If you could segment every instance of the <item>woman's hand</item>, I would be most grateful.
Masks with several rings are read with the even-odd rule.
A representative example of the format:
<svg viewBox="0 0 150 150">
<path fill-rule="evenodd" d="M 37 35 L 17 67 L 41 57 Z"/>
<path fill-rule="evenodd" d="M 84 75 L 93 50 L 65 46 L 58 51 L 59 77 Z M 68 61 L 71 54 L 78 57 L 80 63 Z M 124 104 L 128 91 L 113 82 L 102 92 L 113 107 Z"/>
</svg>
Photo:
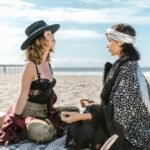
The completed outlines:
<svg viewBox="0 0 150 150">
<path fill-rule="evenodd" d="M 61 112 L 61 120 L 67 123 L 72 123 L 80 120 L 80 118 L 82 114 L 81 114 L 77 112 L 67 112 L 63 111 L 65 112 Z"/>
<path fill-rule="evenodd" d="M 92 117 L 91 113 L 79 114 L 81 113 L 75 112 L 61 112 L 61 120 L 67 123 L 71 123 L 83 120 L 91 120 L 92 118 Z"/>
<path fill-rule="evenodd" d="M 85 108 L 90 105 L 95 103 L 94 100 L 88 99 L 81 99 L 80 101 L 81 107 Z"/>
</svg>

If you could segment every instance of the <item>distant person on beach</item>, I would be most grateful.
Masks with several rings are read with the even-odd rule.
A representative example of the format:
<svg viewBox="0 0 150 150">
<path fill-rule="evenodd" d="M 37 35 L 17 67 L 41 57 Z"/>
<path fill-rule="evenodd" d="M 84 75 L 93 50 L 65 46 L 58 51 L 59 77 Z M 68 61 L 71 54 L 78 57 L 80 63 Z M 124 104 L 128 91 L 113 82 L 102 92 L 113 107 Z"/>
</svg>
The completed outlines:
<svg viewBox="0 0 150 150">
<path fill-rule="evenodd" d="M 19 141 L 24 139 L 28 136 L 33 140 L 40 142 L 44 142 L 51 141 L 54 135 L 60 137 L 63 133 L 63 129 L 61 125 L 61 120 L 56 115 L 56 110 L 54 106 L 57 99 L 57 97 L 53 89 L 55 85 L 56 81 L 53 74 L 50 62 L 51 55 L 54 50 L 55 42 L 54 33 L 58 30 L 60 26 L 59 24 L 47 25 L 44 20 L 40 20 L 33 23 L 26 28 L 25 33 L 27 35 L 27 39 L 23 43 L 20 48 L 25 51 L 26 62 L 23 71 L 21 81 L 21 87 L 19 95 L 16 101 L 9 109 L 7 113 L 4 121 L 0 130 L 0 144 L 4 144 L 6 145 L 19 142 Z M 42 134 L 42 130 L 40 128 L 41 123 L 47 128 L 47 132 Z M 37 127 L 36 131 L 28 132 L 26 131 L 35 129 Z"/>
<path fill-rule="evenodd" d="M 100 122 L 99 118 L 103 113 L 105 120 L 105 124 L 107 128 L 109 136 L 115 134 L 117 126 L 112 122 L 116 121 L 122 128 L 121 132 L 123 133 L 123 139 L 120 145 L 115 144 L 113 145 L 115 150 L 128 150 L 132 149 L 137 150 L 148 150 L 150 145 L 150 86 L 147 80 L 146 80 L 138 63 L 140 56 L 134 45 L 136 38 L 136 33 L 133 27 L 129 25 L 125 24 L 116 24 L 106 30 L 107 43 L 107 47 L 112 56 L 118 56 L 118 59 L 112 64 L 108 62 L 105 64 L 104 75 L 104 81 L 103 79 L 104 86 L 102 90 L 101 95 L 102 105 L 95 105 L 100 109 L 92 109 L 94 104 L 91 105 L 92 101 L 86 99 L 81 100 L 81 106 L 88 107 L 88 113 L 83 114 L 72 112 L 62 112 L 61 117 L 62 121 L 69 123 L 69 124 L 75 122 L 83 120 L 90 120 L 96 125 Z"/>
</svg>

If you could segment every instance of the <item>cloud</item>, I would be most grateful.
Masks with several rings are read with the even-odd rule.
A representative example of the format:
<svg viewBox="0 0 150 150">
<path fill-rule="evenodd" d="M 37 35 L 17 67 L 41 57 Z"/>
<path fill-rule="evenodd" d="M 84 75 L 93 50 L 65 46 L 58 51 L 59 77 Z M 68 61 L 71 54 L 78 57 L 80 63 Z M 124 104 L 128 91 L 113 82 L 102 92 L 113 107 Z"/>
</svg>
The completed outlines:
<svg viewBox="0 0 150 150">
<path fill-rule="evenodd" d="M 106 5 L 112 3 L 112 0 L 107 1 L 105 0 L 78 0 L 78 2 L 82 2 L 88 4 L 95 4 L 98 5 L 96 4 L 101 5 Z"/>
<path fill-rule="evenodd" d="M 126 3 L 119 0 L 114 0 L 111 2 L 120 2 L 120 5 L 115 5 L 111 8 L 109 4 L 108 7 L 106 7 L 97 9 L 87 8 L 60 7 L 55 8 L 45 7 L 38 8 L 32 3 L 22 2 L 24 1 L 19 0 L 15 0 L 15 2 L 11 0 L 3 0 L 1 1 L 0 2 L 0 18 L 5 18 L 5 20 L 9 21 L 11 16 L 11 18 L 13 18 L 17 19 L 18 18 L 22 20 L 23 21 L 30 21 L 37 20 L 40 18 L 42 18 L 49 21 L 50 22 L 64 22 L 71 23 L 76 22 L 74 23 L 89 24 L 94 24 L 124 22 L 138 24 L 150 24 L 150 16 L 147 15 L 147 16 L 142 13 L 143 9 L 142 8 L 148 6 L 146 7 L 150 6 L 150 2 L 141 1 L 144 3 L 133 1 L 132 2 L 128 1 Z M 96 3 L 96 1 L 92 0 L 87 0 L 87 2 L 91 2 Z M 105 1 L 101 0 L 100 2 L 104 2 Z M 23 19 L 26 18 L 26 20 Z"/>
<path fill-rule="evenodd" d="M 1 42 L 0 57 L 1 55 L 0 64 L 18 64 L 23 63 L 22 51 L 20 50 L 20 46 L 22 43 L 25 37 L 22 37 L 23 32 L 22 28 L 17 27 L 13 27 L 8 25 L 4 22 L 5 23 L 1 23 L 0 34 L 1 32 L 0 40 Z"/>
<path fill-rule="evenodd" d="M 24 34 L 25 27 L 30 23 L 36 20 L 43 19 L 48 23 L 60 23 L 63 27 L 56 35 L 58 40 L 67 40 L 62 42 L 65 44 L 69 44 L 64 42 L 69 41 L 71 45 L 72 44 L 70 40 L 82 39 L 80 43 L 76 42 L 76 45 L 86 44 L 90 49 L 90 43 L 83 41 L 84 40 L 93 39 L 91 40 L 96 41 L 95 39 L 100 39 L 104 36 L 96 29 L 98 28 L 103 29 L 104 25 L 108 24 L 112 24 L 120 22 L 125 22 L 130 24 L 139 25 L 150 25 L 150 15 L 149 13 L 150 1 L 142 0 L 128 0 L 124 1 L 120 0 L 112 0 L 108 1 L 104 0 L 85 0 L 69 1 L 70 5 L 60 5 L 56 4 L 56 7 L 52 6 L 50 2 L 47 6 L 38 5 L 38 1 L 32 3 L 27 0 L 26 1 L 20 0 L 0 0 L 0 23 L 1 25 L 0 32 L 2 36 L 0 37 L 1 45 L 0 53 L 1 57 L 1 62 L 6 62 L 15 63 L 20 62 L 21 55 L 20 46 L 22 42 L 26 38 Z M 54 61 L 58 66 L 64 64 L 64 66 L 70 65 L 72 66 L 76 64 L 76 66 L 96 66 L 102 63 L 98 60 L 84 59 L 72 59 L 64 58 Z M 93 30 L 88 27 L 94 27 Z M 69 57 L 69 54 L 64 55 Z M 87 28 L 83 28 L 84 25 Z M 84 46 L 79 48 L 85 48 Z M 145 36 L 145 33 L 142 34 Z M 81 57 L 79 53 L 79 57 Z M 104 58 L 100 58 L 101 60 Z M 97 26 L 100 25 L 100 27 Z"/>
<path fill-rule="evenodd" d="M 0 39 L 1 43 L 1 49 L 2 47 L 6 49 L 4 51 L 3 49 L 3 53 L 7 52 L 9 49 L 10 54 L 12 51 L 12 54 L 15 47 L 16 49 L 16 45 L 19 49 L 19 47 L 18 45 L 20 45 L 21 41 L 23 39 L 22 36 L 21 32 L 22 34 L 22 30 L 21 28 L 8 26 L 6 24 L 2 24 L 1 22 L 0 34 L 1 33 Z"/>
<path fill-rule="evenodd" d="M 2 7 L 6 6 L 4 7 L 9 7 L 22 8 L 31 8 L 35 6 L 33 3 L 26 2 L 22 0 L 1 0 L 0 3 L 1 8 Z"/>
<path fill-rule="evenodd" d="M 93 59 L 95 60 L 91 59 L 86 58 L 88 59 L 83 58 L 85 59 L 71 58 L 55 58 L 52 60 L 52 64 L 55 68 L 55 66 L 60 67 L 65 67 L 63 66 L 72 67 L 78 67 L 76 66 L 84 67 L 88 66 L 89 67 L 98 67 L 103 65 L 103 63 L 107 60 L 99 59 Z"/>
<path fill-rule="evenodd" d="M 78 0 L 78 2 L 82 2 L 86 4 L 90 4 L 89 5 L 93 4 L 101 6 L 109 6 L 111 5 L 112 7 L 116 6 L 114 7 L 120 6 L 118 7 L 123 6 L 133 7 L 138 8 L 136 7 L 141 8 L 149 8 L 150 6 L 150 1 L 146 0 L 128 0 L 124 1 L 120 0 L 108 0 L 110 1 L 102 0 Z"/>
<path fill-rule="evenodd" d="M 44 12 L 40 14 L 40 11 L 39 14 L 42 16 L 40 17 L 45 16 L 50 12 L 52 17 L 51 18 L 47 17 L 48 20 L 54 22 L 65 22 L 69 23 L 70 22 L 74 22 L 84 24 L 96 24 L 113 23 L 124 22 L 138 24 L 150 24 L 150 16 L 140 15 L 139 16 L 140 10 L 141 9 L 133 8 L 126 8 L 121 7 L 119 8 L 109 8 L 93 9 L 89 9 L 71 8 L 64 8 L 66 9 L 60 8 L 55 8 L 47 10 Z M 38 12 L 36 13 L 38 14 Z M 125 15 L 124 13 L 125 11 Z M 37 16 L 36 14 L 35 16 Z M 146 19 L 146 23 L 145 21 Z"/>
<path fill-rule="evenodd" d="M 104 36 L 95 31 L 85 30 L 74 29 L 70 29 L 68 30 L 60 30 L 59 34 L 58 32 L 57 35 L 57 39 L 65 40 L 72 39 L 99 39 L 103 37 Z"/>
</svg>

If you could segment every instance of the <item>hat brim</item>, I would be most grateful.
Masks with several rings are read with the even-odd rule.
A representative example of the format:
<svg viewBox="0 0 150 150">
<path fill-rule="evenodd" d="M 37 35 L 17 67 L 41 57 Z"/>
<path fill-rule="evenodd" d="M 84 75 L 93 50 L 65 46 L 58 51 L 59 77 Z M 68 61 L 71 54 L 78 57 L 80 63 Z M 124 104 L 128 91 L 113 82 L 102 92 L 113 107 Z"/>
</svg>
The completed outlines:
<svg viewBox="0 0 150 150">
<path fill-rule="evenodd" d="M 44 31 L 49 30 L 52 32 L 53 35 L 60 27 L 60 25 L 58 24 L 52 24 L 54 25 L 45 26 L 42 28 L 41 28 L 35 32 L 30 35 L 23 43 L 21 46 L 21 50 L 25 50 L 28 46 L 36 37 L 44 32 Z"/>
</svg>

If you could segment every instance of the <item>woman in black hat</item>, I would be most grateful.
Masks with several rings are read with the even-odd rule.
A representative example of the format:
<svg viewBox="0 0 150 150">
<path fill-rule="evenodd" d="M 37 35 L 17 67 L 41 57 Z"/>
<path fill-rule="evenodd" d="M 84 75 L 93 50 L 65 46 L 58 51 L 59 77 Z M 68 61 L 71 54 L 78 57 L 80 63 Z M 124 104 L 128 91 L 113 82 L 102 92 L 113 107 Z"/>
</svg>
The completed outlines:
<svg viewBox="0 0 150 150">
<path fill-rule="evenodd" d="M 21 46 L 21 49 L 25 51 L 26 63 L 23 70 L 21 81 L 21 86 L 20 93 L 15 104 L 10 107 L 6 116 L 4 122 L 0 131 L 0 144 L 5 144 L 5 145 L 18 142 L 28 136 L 32 140 L 39 142 L 46 142 L 51 140 L 56 135 L 61 136 L 63 130 L 61 126 L 60 121 L 55 114 L 56 114 L 56 110 L 53 106 L 57 99 L 57 97 L 53 89 L 55 85 L 56 81 L 53 75 L 50 63 L 49 64 L 51 54 L 55 45 L 54 33 L 59 29 L 60 25 L 58 24 L 48 25 L 42 20 L 35 22 L 29 26 L 27 28 L 25 31 L 27 38 Z M 43 131 L 40 128 L 43 123 L 44 128 Z M 47 131 L 46 133 L 45 128 Z"/>
<path fill-rule="evenodd" d="M 101 120 L 100 119 L 102 115 L 106 121 L 102 123 L 107 127 L 107 135 L 108 137 L 116 133 L 119 134 L 120 137 L 112 148 L 114 150 L 128 150 L 132 149 L 139 150 L 150 150 L 150 140 L 150 86 L 148 82 L 145 78 L 143 74 L 141 69 L 138 64 L 138 60 L 140 59 L 140 55 L 134 46 L 136 35 L 134 28 L 129 25 L 123 24 L 117 24 L 106 30 L 106 35 L 108 42 L 107 46 L 112 56 L 119 56 L 115 63 L 112 64 L 108 62 L 105 66 L 104 77 L 104 86 L 101 95 L 102 105 L 92 105 L 87 108 L 89 113 L 83 114 L 72 112 L 61 112 L 61 119 L 66 122 L 69 123 L 75 122 L 81 120 L 90 120 L 96 125 L 100 124 Z M 87 100 L 81 100 L 81 106 L 88 106 L 84 103 L 89 101 Z M 119 128 L 122 129 L 118 131 Z"/>
</svg>

